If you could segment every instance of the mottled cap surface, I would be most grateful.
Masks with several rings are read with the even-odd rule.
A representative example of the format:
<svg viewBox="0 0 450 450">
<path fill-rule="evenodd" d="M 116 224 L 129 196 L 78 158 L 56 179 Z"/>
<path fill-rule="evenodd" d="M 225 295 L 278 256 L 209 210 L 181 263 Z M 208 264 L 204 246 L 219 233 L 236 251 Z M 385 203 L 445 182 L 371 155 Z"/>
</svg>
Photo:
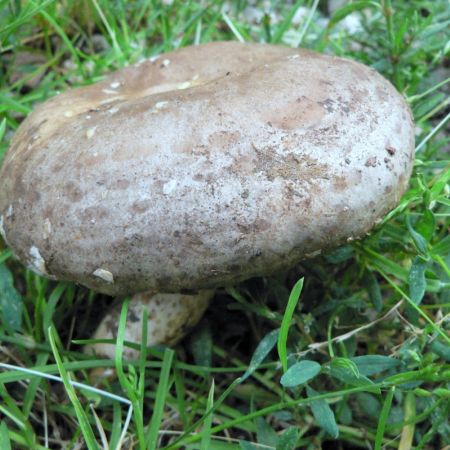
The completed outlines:
<svg viewBox="0 0 450 450">
<path fill-rule="evenodd" d="M 223 286 L 291 267 L 300 260 L 364 235 L 396 204 L 408 185 L 414 154 L 414 130 L 409 109 L 401 95 L 374 70 L 353 61 L 302 50 L 267 45 L 220 42 L 181 49 L 122 69 L 91 86 L 69 90 L 38 106 L 17 130 L 0 172 L 0 231 L 15 255 L 35 272 L 54 278 L 74 281 L 113 296 L 149 290 L 167 292 Z"/>
</svg>

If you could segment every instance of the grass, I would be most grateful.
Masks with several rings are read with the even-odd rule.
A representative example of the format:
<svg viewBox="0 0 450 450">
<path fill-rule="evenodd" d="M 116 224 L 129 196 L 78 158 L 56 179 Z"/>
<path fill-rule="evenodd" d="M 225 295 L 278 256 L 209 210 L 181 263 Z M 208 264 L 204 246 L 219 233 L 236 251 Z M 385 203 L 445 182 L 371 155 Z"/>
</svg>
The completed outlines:
<svg viewBox="0 0 450 450">
<path fill-rule="evenodd" d="M 174 350 L 144 347 L 140 361 L 122 362 L 123 341 L 124 309 L 118 336 L 119 342 L 116 361 L 99 360 L 83 354 L 79 339 L 87 339 L 109 299 L 78 286 L 45 280 L 24 269 L 0 242 L 0 448 L 203 449 L 223 450 L 244 449 L 432 449 L 443 448 L 449 441 L 450 352 L 449 325 L 450 297 L 450 223 L 449 52 L 450 8 L 446 0 L 383 0 L 348 2 L 330 14 L 324 1 L 224 1 L 88 0 L 0 0 L 0 160 L 13 133 L 35 104 L 71 87 L 96 82 L 106 73 L 155 54 L 196 43 L 218 40 L 261 41 L 306 48 L 352 58 L 371 66 L 386 76 L 409 101 L 416 121 L 416 161 L 410 186 L 400 203 L 365 240 L 348 244 L 272 278 L 256 279 L 218 292 L 203 322 Z M 100 372 L 107 376 L 97 386 L 93 374 Z"/>
</svg>

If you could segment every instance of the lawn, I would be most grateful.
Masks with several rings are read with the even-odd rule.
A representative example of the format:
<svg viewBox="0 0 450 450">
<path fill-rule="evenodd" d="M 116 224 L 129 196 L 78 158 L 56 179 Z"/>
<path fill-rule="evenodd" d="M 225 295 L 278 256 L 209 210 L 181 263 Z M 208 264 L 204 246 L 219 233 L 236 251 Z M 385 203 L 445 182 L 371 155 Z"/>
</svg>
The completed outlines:
<svg viewBox="0 0 450 450">
<path fill-rule="evenodd" d="M 413 111 L 416 129 L 416 159 L 409 188 L 398 205 L 366 236 L 269 278 L 251 279 L 242 284 L 218 290 L 206 315 L 192 333 L 173 349 L 123 341 L 127 305 L 122 309 L 115 360 L 98 359 L 83 353 L 83 348 L 112 299 L 71 283 L 47 280 L 23 268 L 0 238 L 0 449 L 202 449 L 222 450 L 277 449 L 447 449 L 450 442 L 450 334 L 450 134 L 450 6 L 447 0 L 274 1 L 172 0 L 0 0 L 0 162 L 16 129 L 37 104 L 72 87 L 98 82 L 109 72 L 177 48 L 211 41 L 236 40 L 305 48 L 360 61 L 381 73 L 402 93 Z M 141 359 L 128 362 L 121 357 L 125 345 L 141 349 Z"/>
</svg>

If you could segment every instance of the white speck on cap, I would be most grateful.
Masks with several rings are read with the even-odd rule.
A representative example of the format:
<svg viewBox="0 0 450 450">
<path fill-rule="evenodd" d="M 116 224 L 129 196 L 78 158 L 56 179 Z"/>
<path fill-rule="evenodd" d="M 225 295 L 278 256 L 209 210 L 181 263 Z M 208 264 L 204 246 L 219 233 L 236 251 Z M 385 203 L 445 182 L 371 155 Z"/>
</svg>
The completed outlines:
<svg viewBox="0 0 450 450">
<path fill-rule="evenodd" d="M 95 133 L 95 128 L 97 127 L 92 127 L 94 128 L 89 128 L 86 132 L 86 136 L 88 139 L 92 138 Z"/>
<path fill-rule="evenodd" d="M 119 88 L 118 87 L 122 84 L 118 81 L 117 81 L 110 83 L 110 87 L 113 89 Z"/>
<path fill-rule="evenodd" d="M 101 268 L 97 268 L 93 273 L 93 275 L 99 278 L 100 278 L 108 283 L 114 283 L 114 279 L 113 274 L 109 271 Z"/>
<path fill-rule="evenodd" d="M 166 67 L 172 62 L 168 59 L 164 59 L 162 63 L 163 66 Z"/>
<path fill-rule="evenodd" d="M 106 94 L 117 94 L 117 91 L 109 89 L 102 89 L 102 92 Z"/>
<path fill-rule="evenodd" d="M 65 111 L 64 114 L 65 117 L 69 118 L 73 116 L 73 112 L 71 111 Z"/>
<path fill-rule="evenodd" d="M 116 95 L 118 96 L 105 98 L 101 101 L 100 100 L 100 105 L 102 105 L 113 102 L 117 100 L 120 100 L 124 98 L 122 95 Z M 118 93 L 116 92 L 115 92 L 116 94 Z"/>
<path fill-rule="evenodd" d="M 191 88 L 191 83 L 190 81 L 186 81 L 178 85 L 178 89 L 180 90 L 189 88 L 190 86 Z"/>
<path fill-rule="evenodd" d="M 163 192 L 165 195 L 169 195 L 170 194 L 175 190 L 177 185 L 177 181 L 175 180 L 170 180 L 170 181 L 164 184 L 163 187 Z"/>
<path fill-rule="evenodd" d="M 167 101 L 160 101 L 155 104 L 155 108 L 160 109 L 164 108 L 169 102 Z"/>
</svg>

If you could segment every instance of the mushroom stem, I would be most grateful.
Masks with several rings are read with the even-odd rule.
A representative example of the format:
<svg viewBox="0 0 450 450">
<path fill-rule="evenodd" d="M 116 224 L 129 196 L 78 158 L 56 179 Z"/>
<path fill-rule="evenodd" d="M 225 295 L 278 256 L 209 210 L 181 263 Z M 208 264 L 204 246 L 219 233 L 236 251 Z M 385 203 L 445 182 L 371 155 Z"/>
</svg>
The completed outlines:
<svg viewBox="0 0 450 450">
<path fill-rule="evenodd" d="M 145 292 L 134 295 L 129 304 L 124 340 L 137 343 L 142 342 L 142 326 L 143 308 L 146 307 L 148 312 L 147 339 L 147 346 L 162 344 L 173 346 L 189 332 L 200 320 L 208 306 L 210 300 L 213 296 L 215 290 L 202 290 L 193 294 Z M 121 311 L 121 302 L 112 308 L 103 319 L 93 335 L 93 339 L 116 339 Z M 115 344 L 96 343 L 86 346 L 85 351 L 87 353 L 99 355 L 113 359 L 115 355 Z M 125 359 L 135 359 L 139 357 L 139 351 L 125 346 L 123 353 Z"/>
</svg>

